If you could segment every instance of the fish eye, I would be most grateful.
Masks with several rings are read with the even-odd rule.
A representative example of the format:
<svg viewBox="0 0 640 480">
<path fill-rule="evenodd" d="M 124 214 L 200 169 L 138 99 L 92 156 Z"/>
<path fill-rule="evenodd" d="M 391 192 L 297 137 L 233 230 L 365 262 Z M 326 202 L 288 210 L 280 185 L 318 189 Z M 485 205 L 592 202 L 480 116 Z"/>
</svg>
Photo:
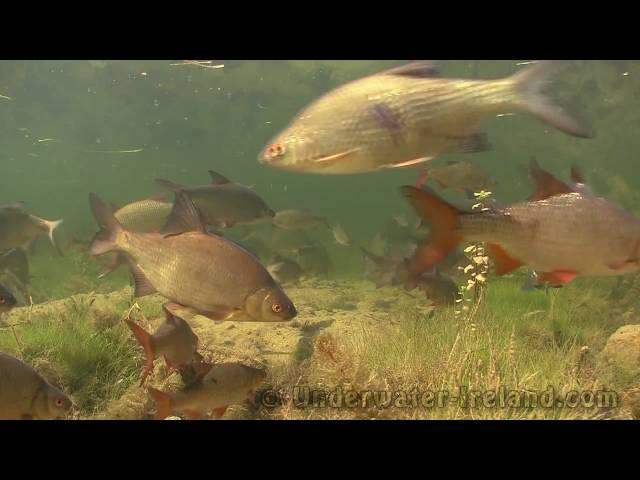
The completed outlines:
<svg viewBox="0 0 640 480">
<path fill-rule="evenodd" d="M 272 305 L 272 309 L 275 313 L 279 313 L 281 312 L 283 307 L 282 306 L 281 304 L 274 304 Z"/>
<path fill-rule="evenodd" d="M 55 406 L 61 407 L 63 406 L 63 402 L 62 399 L 57 399 L 55 403 L 57 405 Z"/>
<path fill-rule="evenodd" d="M 283 145 L 278 143 L 275 143 L 270 145 L 267 149 L 267 153 L 270 158 L 278 157 L 284 155 L 285 151 L 285 149 Z"/>
</svg>

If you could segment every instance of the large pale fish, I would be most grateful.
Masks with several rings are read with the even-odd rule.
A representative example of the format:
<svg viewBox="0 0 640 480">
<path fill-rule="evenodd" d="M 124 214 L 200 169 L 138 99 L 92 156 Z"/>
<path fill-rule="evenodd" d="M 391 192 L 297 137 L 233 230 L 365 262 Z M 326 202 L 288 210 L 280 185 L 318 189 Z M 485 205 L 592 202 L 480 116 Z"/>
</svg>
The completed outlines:
<svg viewBox="0 0 640 480">
<path fill-rule="evenodd" d="M 114 251 L 126 254 L 134 282 L 136 296 L 143 296 L 157 292 L 174 302 L 215 320 L 286 321 L 296 316 L 297 312 L 291 301 L 267 271 L 254 256 L 235 243 L 220 236 L 207 233 L 200 213 L 185 193 L 180 192 L 176 196 L 174 208 L 162 233 L 135 233 L 123 229 L 108 206 L 94 194 L 90 194 L 90 203 L 95 216 L 102 229 L 95 237 L 90 247 L 91 255 L 100 255 Z"/>
<path fill-rule="evenodd" d="M 525 112 L 568 134 L 579 137 L 590 136 L 574 119 L 542 95 L 541 90 L 554 68 L 554 62 L 544 61 L 518 72 L 511 77 L 495 80 L 472 80 L 440 78 L 432 62 L 416 62 L 351 82 L 326 94 L 301 111 L 284 130 L 272 139 L 259 155 L 260 162 L 279 169 L 316 174 L 350 174 L 417 165 L 443 154 L 480 152 L 489 148 L 482 129 L 490 118 L 502 113 Z"/>
</svg>

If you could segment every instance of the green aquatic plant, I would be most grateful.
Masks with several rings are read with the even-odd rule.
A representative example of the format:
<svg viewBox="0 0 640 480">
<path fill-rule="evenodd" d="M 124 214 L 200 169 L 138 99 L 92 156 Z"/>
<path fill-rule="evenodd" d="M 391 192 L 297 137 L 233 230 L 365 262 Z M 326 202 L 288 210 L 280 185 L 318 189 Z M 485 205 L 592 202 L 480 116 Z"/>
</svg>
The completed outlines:
<svg viewBox="0 0 640 480">
<path fill-rule="evenodd" d="M 111 399 L 119 397 L 138 378 L 138 347 L 132 338 L 129 330 L 124 323 L 118 323 L 109 328 L 97 330 L 95 324 L 86 316 L 71 308 L 66 312 L 62 312 L 64 320 L 60 318 L 35 318 L 16 327 L 21 346 L 16 345 L 11 336 L 5 334 L 0 329 L 0 350 L 17 356 L 36 367 L 46 365 L 47 374 L 55 376 L 51 380 L 56 382 L 72 396 L 82 415 L 91 414 L 99 410 Z"/>
</svg>

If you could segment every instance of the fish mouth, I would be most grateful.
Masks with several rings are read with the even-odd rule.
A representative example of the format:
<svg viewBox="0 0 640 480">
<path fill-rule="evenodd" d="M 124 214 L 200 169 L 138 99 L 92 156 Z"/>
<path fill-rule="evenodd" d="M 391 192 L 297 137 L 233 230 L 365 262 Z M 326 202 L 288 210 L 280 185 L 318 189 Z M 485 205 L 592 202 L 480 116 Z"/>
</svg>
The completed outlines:
<svg viewBox="0 0 640 480">
<path fill-rule="evenodd" d="M 286 311 L 282 317 L 283 321 L 289 321 L 296 317 L 298 314 L 298 312 L 294 305 L 292 304 Z"/>
</svg>

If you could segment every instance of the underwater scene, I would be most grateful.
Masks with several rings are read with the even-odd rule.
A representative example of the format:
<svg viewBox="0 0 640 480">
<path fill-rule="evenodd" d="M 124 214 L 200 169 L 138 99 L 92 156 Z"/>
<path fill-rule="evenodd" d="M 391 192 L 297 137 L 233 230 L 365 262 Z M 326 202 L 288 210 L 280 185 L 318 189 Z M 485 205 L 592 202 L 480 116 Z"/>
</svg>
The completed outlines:
<svg viewBox="0 0 640 480">
<path fill-rule="evenodd" d="M 0 69 L 0 420 L 341 420 L 640 419 L 640 183 L 635 150 L 640 148 L 640 61 L 452 60 L 448 61 L 314 60 L 3 60 Z"/>
</svg>

